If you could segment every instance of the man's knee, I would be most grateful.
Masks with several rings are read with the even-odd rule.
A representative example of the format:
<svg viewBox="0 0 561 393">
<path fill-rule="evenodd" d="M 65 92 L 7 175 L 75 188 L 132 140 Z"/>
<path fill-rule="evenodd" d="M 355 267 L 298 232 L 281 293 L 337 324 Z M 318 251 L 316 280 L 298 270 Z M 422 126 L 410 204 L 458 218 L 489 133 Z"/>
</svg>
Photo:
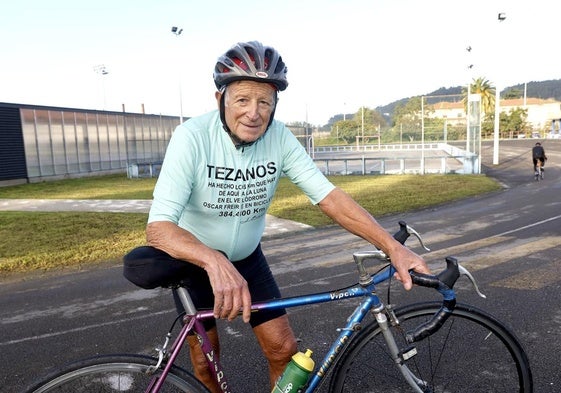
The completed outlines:
<svg viewBox="0 0 561 393">
<path fill-rule="evenodd" d="M 259 342 L 266 357 L 270 361 L 288 362 L 293 354 L 297 352 L 297 343 L 289 323 L 286 315 L 276 319 L 265 323 L 258 326 L 254 329 Z"/>
</svg>

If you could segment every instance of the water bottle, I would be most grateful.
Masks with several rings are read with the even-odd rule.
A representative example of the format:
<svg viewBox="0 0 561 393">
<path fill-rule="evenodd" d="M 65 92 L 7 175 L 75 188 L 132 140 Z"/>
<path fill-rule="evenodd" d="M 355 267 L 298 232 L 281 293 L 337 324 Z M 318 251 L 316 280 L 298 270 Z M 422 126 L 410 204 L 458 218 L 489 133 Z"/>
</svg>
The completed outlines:
<svg viewBox="0 0 561 393">
<path fill-rule="evenodd" d="M 273 388 L 272 393 L 295 393 L 305 385 L 308 379 L 309 374 L 313 371 L 315 362 L 311 359 L 312 351 L 308 348 L 305 353 L 299 352 L 292 356 L 292 359 L 286 367 L 282 375 L 278 380 Z"/>
</svg>

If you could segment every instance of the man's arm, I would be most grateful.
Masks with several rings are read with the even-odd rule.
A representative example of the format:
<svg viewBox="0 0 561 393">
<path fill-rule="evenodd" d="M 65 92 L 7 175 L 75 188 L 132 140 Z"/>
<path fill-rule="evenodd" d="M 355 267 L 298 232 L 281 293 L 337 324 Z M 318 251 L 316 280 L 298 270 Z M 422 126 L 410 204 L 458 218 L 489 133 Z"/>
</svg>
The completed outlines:
<svg viewBox="0 0 561 393">
<path fill-rule="evenodd" d="M 339 188 L 334 188 L 319 204 L 320 209 L 337 223 L 350 232 L 368 241 L 386 253 L 391 259 L 393 265 L 397 271 L 398 277 L 407 290 L 411 289 L 412 283 L 408 270 L 412 269 L 420 273 L 431 273 L 423 259 L 413 252 L 399 243 L 383 228 L 378 223 L 373 217 L 347 194 Z"/>
<path fill-rule="evenodd" d="M 214 306 L 214 315 L 218 318 L 234 319 L 242 308 L 244 322 L 248 322 L 250 317 L 251 299 L 246 281 L 228 259 L 221 253 L 206 246 L 188 231 L 171 222 L 165 221 L 156 221 L 148 224 L 146 230 L 147 244 L 161 250 L 176 258 L 196 265 L 204 269 L 208 275 L 212 287 L 215 299 Z"/>
</svg>

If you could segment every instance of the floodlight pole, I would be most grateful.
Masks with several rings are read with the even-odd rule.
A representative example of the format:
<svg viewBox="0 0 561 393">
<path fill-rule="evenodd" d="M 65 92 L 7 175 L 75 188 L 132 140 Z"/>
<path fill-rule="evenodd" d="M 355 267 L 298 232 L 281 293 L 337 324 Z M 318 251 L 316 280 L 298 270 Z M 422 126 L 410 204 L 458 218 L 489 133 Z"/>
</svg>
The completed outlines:
<svg viewBox="0 0 561 393">
<path fill-rule="evenodd" d="M 425 173 L 425 135 L 424 114 L 424 96 L 421 96 L 421 154 L 420 171 L 423 176 Z"/>
<path fill-rule="evenodd" d="M 499 165 L 499 152 L 500 116 L 500 89 L 498 83 L 495 83 L 495 109 L 494 128 L 494 132 L 493 155 L 493 165 Z"/>
<path fill-rule="evenodd" d="M 182 93 L 181 72 L 181 68 L 178 62 L 178 74 L 179 84 L 178 82 L 179 90 L 180 111 L 180 123 L 183 123 L 183 110 Z M 174 26 L 171 28 L 171 32 L 177 37 L 179 37 L 184 29 Z"/>
<path fill-rule="evenodd" d="M 495 107 L 494 130 L 493 157 L 493 165 L 499 165 L 499 150 L 500 118 L 500 91 L 499 84 L 496 80 L 495 85 Z M 500 23 L 506 19 L 506 13 L 502 12 L 498 13 L 498 22 Z"/>
</svg>

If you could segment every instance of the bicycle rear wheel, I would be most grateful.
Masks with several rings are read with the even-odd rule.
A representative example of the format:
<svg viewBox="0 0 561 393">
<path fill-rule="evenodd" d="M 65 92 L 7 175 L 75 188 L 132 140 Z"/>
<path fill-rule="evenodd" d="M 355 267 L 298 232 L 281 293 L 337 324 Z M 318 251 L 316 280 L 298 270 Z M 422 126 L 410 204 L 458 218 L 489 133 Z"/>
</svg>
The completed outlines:
<svg viewBox="0 0 561 393">
<path fill-rule="evenodd" d="M 531 393 L 533 388 L 532 376 L 528 359 L 521 344 L 512 332 L 492 316 L 480 310 L 466 305 L 459 304 L 441 329 L 426 339 L 414 344 L 418 353 L 406 362 L 410 370 L 419 378 L 425 381 L 429 387 L 426 392 L 442 393 L 453 392 L 500 392 L 511 393 L 518 392 Z M 362 330 L 356 338 L 352 340 L 335 367 L 330 392 L 406 392 L 413 391 L 406 383 L 390 356 L 384 339 L 376 322 L 372 322 Z M 391 327 L 400 349 L 407 347 L 403 333 L 418 326 L 429 319 L 440 307 L 440 303 L 420 303 L 395 310 L 401 327 Z"/>
<path fill-rule="evenodd" d="M 38 393 L 55 392 L 59 393 L 70 392 L 74 393 L 85 392 L 91 393 L 102 392 L 125 392 L 130 393 L 145 392 L 154 375 L 161 375 L 162 369 L 158 370 L 154 373 L 147 374 L 148 368 L 158 362 L 155 358 L 139 355 L 107 355 L 79 361 L 49 375 L 28 389 L 28 393 Z M 181 368 L 173 366 L 159 392 L 166 393 L 176 392 L 208 393 L 208 391 L 192 374 Z"/>
</svg>

